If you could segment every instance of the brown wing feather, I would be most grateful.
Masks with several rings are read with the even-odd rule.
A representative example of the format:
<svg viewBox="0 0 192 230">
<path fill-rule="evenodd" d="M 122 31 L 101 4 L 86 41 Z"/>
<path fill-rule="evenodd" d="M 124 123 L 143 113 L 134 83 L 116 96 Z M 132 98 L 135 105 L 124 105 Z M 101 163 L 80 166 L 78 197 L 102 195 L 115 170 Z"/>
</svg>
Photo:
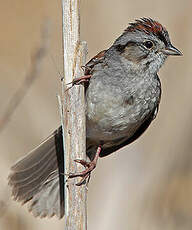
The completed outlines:
<svg viewBox="0 0 192 230">
<path fill-rule="evenodd" d="M 104 57 L 106 50 L 104 50 L 100 52 L 89 61 L 85 66 L 85 75 L 90 75 L 90 73 L 95 64 L 96 64 L 102 61 Z"/>
</svg>

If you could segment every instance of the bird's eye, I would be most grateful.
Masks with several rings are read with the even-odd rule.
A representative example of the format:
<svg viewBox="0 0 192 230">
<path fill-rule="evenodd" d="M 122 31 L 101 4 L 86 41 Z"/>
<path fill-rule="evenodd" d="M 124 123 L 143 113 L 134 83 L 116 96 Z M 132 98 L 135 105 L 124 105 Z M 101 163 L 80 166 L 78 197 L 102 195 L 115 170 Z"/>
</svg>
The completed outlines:
<svg viewBox="0 0 192 230">
<path fill-rule="evenodd" d="M 144 46 L 148 49 L 151 49 L 154 45 L 154 43 L 152 41 L 148 40 L 144 42 Z"/>
</svg>

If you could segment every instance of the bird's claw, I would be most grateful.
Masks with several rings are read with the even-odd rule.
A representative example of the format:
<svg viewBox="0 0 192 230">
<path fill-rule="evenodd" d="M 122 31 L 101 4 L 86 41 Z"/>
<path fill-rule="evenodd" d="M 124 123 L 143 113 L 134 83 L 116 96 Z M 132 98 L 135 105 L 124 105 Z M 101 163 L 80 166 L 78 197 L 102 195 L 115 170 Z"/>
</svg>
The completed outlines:
<svg viewBox="0 0 192 230">
<path fill-rule="evenodd" d="M 94 161 L 90 162 L 84 161 L 86 160 L 77 159 L 75 160 L 74 161 L 84 166 L 86 169 L 81 172 L 77 173 L 71 173 L 69 174 L 69 178 L 81 177 L 82 179 L 75 185 L 80 186 L 85 183 L 86 179 L 87 180 L 87 184 L 88 184 L 90 177 L 91 173 L 94 169 L 96 167 L 96 163 Z M 88 177 L 88 181 L 87 179 Z"/>
<path fill-rule="evenodd" d="M 77 163 L 78 163 L 82 165 L 86 168 L 90 167 L 90 162 L 84 161 L 86 160 L 78 159 L 73 160 Z"/>
</svg>

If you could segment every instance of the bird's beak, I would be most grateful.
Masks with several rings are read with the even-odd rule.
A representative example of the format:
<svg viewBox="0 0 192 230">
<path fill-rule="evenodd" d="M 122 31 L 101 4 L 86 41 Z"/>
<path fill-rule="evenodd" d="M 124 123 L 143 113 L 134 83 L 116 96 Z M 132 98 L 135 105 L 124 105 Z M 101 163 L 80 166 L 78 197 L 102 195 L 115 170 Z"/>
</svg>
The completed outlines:
<svg viewBox="0 0 192 230">
<path fill-rule="evenodd" d="M 167 55 L 182 56 L 183 54 L 176 48 L 171 44 L 170 44 L 161 51 L 166 55 Z"/>
</svg>

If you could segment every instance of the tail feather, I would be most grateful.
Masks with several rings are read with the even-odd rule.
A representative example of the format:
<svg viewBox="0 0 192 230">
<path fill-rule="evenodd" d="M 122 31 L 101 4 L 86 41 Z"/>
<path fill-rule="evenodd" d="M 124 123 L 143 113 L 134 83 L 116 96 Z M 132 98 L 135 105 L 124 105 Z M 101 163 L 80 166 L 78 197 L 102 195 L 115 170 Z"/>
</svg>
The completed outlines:
<svg viewBox="0 0 192 230">
<path fill-rule="evenodd" d="M 64 180 L 62 175 L 61 177 L 61 172 L 63 172 L 63 150 L 62 131 L 60 127 L 42 143 L 23 158 L 19 160 L 16 164 L 11 167 L 11 172 L 9 176 L 9 184 L 12 188 L 12 194 L 15 200 L 19 201 L 23 204 L 29 201 L 29 209 L 35 216 L 44 217 L 50 217 L 55 215 L 60 218 L 62 218 L 64 214 L 64 197 L 63 186 Z"/>
<path fill-rule="evenodd" d="M 25 172 L 33 167 L 40 164 L 44 159 L 48 155 L 49 155 L 48 153 L 51 148 L 54 148 L 55 140 L 54 138 L 55 132 L 54 132 L 38 146 L 30 152 L 24 157 L 23 157 L 16 162 L 10 169 L 16 172 Z M 38 161 L 36 160 L 38 157 Z"/>
<path fill-rule="evenodd" d="M 41 188 L 38 193 L 37 192 L 29 202 L 29 211 L 31 211 L 36 218 L 38 216 L 42 218 L 45 217 L 49 217 L 49 218 L 55 215 L 59 218 L 62 218 L 64 214 L 64 212 L 60 205 L 60 193 L 58 192 L 59 184 L 59 180 L 58 171 L 55 171 L 54 176 L 55 176 L 54 179 L 42 185 Z"/>
<path fill-rule="evenodd" d="M 47 156 L 41 164 L 36 164 L 36 167 L 31 167 L 31 168 L 27 170 L 17 171 L 11 170 L 15 173 L 11 175 L 11 179 L 10 183 L 16 184 L 20 187 L 25 186 L 29 183 L 27 182 L 31 183 L 36 180 L 39 179 L 40 174 L 42 178 L 43 172 L 45 172 L 46 173 L 48 169 L 53 168 L 53 165 L 57 165 L 57 161 L 56 157 L 52 154 L 49 153 L 52 151 L 54 151 L 54 145 L 48 152 L 49 155 Z"/>
</svg>

